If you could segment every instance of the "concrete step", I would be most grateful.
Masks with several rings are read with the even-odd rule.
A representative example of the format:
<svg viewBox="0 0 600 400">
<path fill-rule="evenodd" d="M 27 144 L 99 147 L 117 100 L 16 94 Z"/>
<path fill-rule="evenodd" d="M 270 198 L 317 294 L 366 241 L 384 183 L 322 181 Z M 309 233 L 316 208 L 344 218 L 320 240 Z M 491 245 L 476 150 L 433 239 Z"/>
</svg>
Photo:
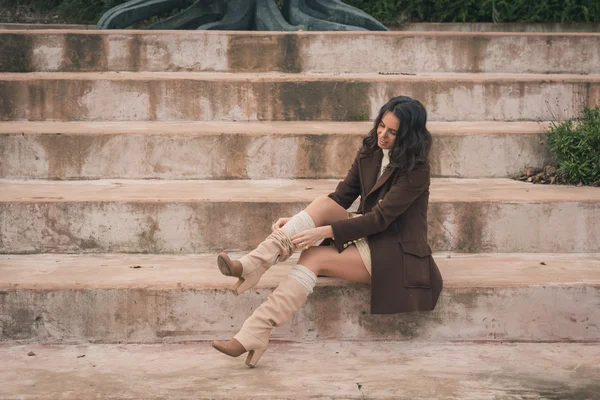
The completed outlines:
<svg viewBox="0 0 600 400">
<path fill-rule="evenodd" d="M 0 38 L 6 50 L 4 57 L 0 56 L 0 72 L 70 72 L 145 71 L 289 72 L 346 73 L 500 72 L 507 73 L 600 73 L 600 33 L 424 32 L 305 32 L 295 33 L 273 32 L 140 31 L 40 30 L 0 30 Z"/>
<path fill-rule="evenodd" d="M 373 126 L 372 122 L 188 122 L 0 122 L 0 178 L 15 179 L 214 179 L 339 178 L 344 177 L 364 137 Z M 430 160 L 433 176 L 468 177 L 504 177 L 518 174 L 519 170 L 528 166 L 542 166 L 551 160 L 547 145 L 545 131 L 549 123 L 525 122 L 430 122 L 427 127 L 435 138 Z"/>
<path fill-rule="evenodd" d="M 294 215 L 320 195 L 326 195 L 335 189 L 338 180 L 150 181 L 125 180 L 73 181 L 0 181 L 0 253 L 76 252 L 99 253 L 109 252 L 186 253 L 250 249 L 266 237 L 276 218 Z M 600 191 L 591 187 L 536 185 L 505 179 L 466 179 L 438 178 L 432 180 L 429 216 L 429 241 L 436 251 L 488 252 L 600 252 Z"/>
<path fill-rule="evenodd" d="M 84 255 L 45 254 L 28 256 L 2 255 L 0 261 L 0 340 L 5 342 L 28 341 L 37 343 L 106 342 L 166 342 L 226 338 L 235 334 L 245 320 L 287 274 L 289 269 L 297 260 L 297 256 L 270 269 L 255 289 L 236 297 L 230 289 L 237 279 L 221 275 L 216 265 L 216 254 L 194 255 L 128 255 L 118 254 Z M 370 315 L 369 310 L 370 289 L 368 285 L 354 284 L 338 279 L 320 278 L 308 302 L 290 323 L 274 330 L 273 338 L 301 342 L 332 339 L 343 340 L 437 340 L 600 341 L 600 254 L 463 254 L 435 253 L 434 257 L 443 275 L 445 287 L 434 311 L 391 315 Z"/>
<path fill-rule="evenodd" d="M 232 359 L 217 352 L 207 343 L 147 345 L 109 345 L 87 344 L 72 346 L 46 346 L 42 345 L 0 346 L 0 357 L 8 362 L 0 363 L 0 397 L 8 399 L 80 399 L 84 398 L 123 399 L 310 399 L 430 399 L 463 400 L 499 399 L 512 400 L 535 399 L 566 399 L 589 400 L 596 399 L 600 389 L 597 378 L 600 374 L 600 345 L 575 343 L 464 343 L 332 342 L 312 344 L 296 344 L 273 342 L 255 369 L 246 368 L 242 358 Z M 26 356 L 31 351 L 36 356 Z"/>
<path fill-rule="evenodd" d="M 419 99 L 427 107 L 429 120 L 447 121 L 516 120 L 559 120 L 579 114 L 582 105 L 600 105 L 600 74 L 588 75 L 558 74 L 496 74 L 488 73 L 396 75 L 362 74 L 200 73 L 162 72 L 105 73 L 0 73 L 0 120 L 72 120 L 93 121 L 256 120 L 302 120 L 364 121 L 375 118 L 381 106 L 393 96 L 403 94 Z"/>
</svg>

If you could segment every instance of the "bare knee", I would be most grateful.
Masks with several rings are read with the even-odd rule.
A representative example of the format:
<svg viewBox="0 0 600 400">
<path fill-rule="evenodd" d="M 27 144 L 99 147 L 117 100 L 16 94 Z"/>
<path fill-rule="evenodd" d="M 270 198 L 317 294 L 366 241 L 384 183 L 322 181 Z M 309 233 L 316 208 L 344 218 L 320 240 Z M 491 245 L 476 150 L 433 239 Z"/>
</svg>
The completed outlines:
<svg viewBox="0 0 600 400">
<path fill-rule="evenodd" d="M 347 212 L 338 204 L 328 196 L 322 195 L 313 200 L 306 210 L 313 220 L 316 226 L 321 226 L 329 224 L 337 220 L 346 218 Z"/>
<path fill-rule="evenodd" d="M 306 267 L 314 273 L 315 275 L 319 275 L 322 269 L 320 259 L 321 258 L 319 255 L 324 250 L 317 247 L 312 247 L 308 249 L 303 251 L 302 252 L 298 261 L 298 264 L 302 265 Z"/>
<path fill-rule="evenodd" d="M 309 207 L 313 208 L 317 208 L 321 210 L 331 207 L 331 202 L 333 202 L 333 200 L 329 198 L 329 197 L 325 195 L 321 195 L 314 199 L 311 203 Z"/>
</svg>

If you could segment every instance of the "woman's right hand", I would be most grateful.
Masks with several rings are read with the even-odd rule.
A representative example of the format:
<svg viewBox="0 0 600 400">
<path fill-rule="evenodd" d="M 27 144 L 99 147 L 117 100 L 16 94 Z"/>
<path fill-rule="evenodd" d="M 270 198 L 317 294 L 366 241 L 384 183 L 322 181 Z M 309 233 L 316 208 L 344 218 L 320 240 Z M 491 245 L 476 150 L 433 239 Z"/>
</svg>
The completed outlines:
<svg viewBox="0 0 600 400">
<path fill-rule="evenodd" d="M 274 232 L 278 229 L 280 229 L 292 218 L 279 218 L 272 226 L 272 231 Z"/>
</svg>

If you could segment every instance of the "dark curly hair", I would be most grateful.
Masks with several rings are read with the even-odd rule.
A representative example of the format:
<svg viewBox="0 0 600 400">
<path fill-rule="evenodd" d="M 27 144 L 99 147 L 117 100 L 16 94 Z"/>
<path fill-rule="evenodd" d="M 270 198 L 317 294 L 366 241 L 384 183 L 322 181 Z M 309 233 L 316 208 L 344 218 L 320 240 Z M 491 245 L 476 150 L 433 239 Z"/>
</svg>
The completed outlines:
<svg viewBox="0 0 600 400">
<path fill-rule="evenodd" d="M 376 119 L 373 128 L 363 140 L 363 145 L 361 151 L 369 153 L 379 150 L 377 132 L 377 128 L 386 112 L 393 112 L 395 116 L 399 119 L 400 125 L 390 153 L 390 162 L 389 167 L 399 168 L 402 172 L 410 172 L 415 166 L 415 165 L 428 162 L 428 156 L 432 142 L 432 136 L 426 127 L 427 117 L 427 113 L 425 107 L 419 101 L 406 96 L 398 96 L 390 99 L 386 104 L 382 106 Z"/>
</svg>

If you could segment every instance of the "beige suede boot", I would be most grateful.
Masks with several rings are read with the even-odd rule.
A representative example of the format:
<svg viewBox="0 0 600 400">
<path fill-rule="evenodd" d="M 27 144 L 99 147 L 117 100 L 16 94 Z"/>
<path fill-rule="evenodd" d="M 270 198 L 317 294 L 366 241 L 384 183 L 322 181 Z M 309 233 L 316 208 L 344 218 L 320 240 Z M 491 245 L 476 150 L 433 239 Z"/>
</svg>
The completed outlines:
<svg viewBox="0 0 600 400">
<path fill-rule="evenodd" d="M 255 367 L 260 358 L 267 348 L 271 331 L 275 327 L 281 326 L 290 320 L 306 301 L 316 283 L 316 275 L 307 268 L 301 265 L 297 265 L 292 268 L 290 274 L 254 312 L 244 323 L 241 329 L 235 337 L 227 341 L 212 341 L 213 347 L 227 355 L 237 357 L 248 351 L 248 355 L 245 364 L 250 367 Z"/>
<path fill-rule="evenodd" d="M 288 236 L 281 229 L 274 232 L 270 235 L 253 250 L 249 253 L 243 256 L 238 260 L 231 260 L 227 254 L 221 252 L 218 256 L 217 263 L 222 274 L 239 278 L 237 282 L 232 288 L 238 295 L 255 286 L 266 271 L 273 265 L 279 261 L 285 261 L 294 253 L 295 247 Z"/>
<path fill-rule="evenodd" d="M 232 288 L 238 295 L 253 287 L 257 284 L 264 273 L 275 263 L 287 260 L 296 250 L 296 246 L 292 243 L 290 238 L 295 234 L 315 227 L 314 223 L 309 215 L 304 210 L 295 215 L 281 228 L 272 233 L 252 251 L 238 260 L 231 260 L 229 256 L 225 253 L 219 253 L 217 260 L 218 266 L 222 274 L 239 278 L 238 282 Z"/>
</svg>

